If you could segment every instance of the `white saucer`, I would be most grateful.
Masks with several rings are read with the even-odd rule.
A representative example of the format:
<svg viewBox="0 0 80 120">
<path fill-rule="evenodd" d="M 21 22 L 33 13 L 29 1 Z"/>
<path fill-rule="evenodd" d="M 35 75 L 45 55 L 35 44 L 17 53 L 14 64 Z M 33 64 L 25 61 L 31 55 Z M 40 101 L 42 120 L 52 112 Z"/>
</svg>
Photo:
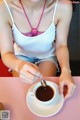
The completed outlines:
<svg viewBox="0 0 80 120">
<path fill-rule="evenodd" d="M 26 98 L 27 105 L 31 112 L 38 116 L 45 117 L 49 117 L 54 115 L 59 112 L 62 107 L 64 102 L 64 98 L 62 94 L 59 98 L 59 99 L 55 105 L 54 104 L 50 104 L 46 106 L 44 106 L 38 103 L 33 99 L 35 98 L 32 98 L 29 94 L 30 91 L 32 91 L 35 85 L 35 84 L 31 87 L 30 88 L 28 91 Z M 37 84 L 37 83 L 36 82 L 36 84 Z"/>
</svg>

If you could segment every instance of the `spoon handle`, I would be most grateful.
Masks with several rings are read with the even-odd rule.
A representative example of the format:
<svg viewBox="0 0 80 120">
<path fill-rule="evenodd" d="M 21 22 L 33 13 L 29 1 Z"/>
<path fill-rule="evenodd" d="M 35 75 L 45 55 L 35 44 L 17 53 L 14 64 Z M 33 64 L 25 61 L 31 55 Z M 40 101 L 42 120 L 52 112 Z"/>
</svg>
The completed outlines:
<svg viewBox="0 0 80 120">
<path fill-rule="evenodd" d="M 43 87 L 46 87 L 46 81 L 42 79 L 41 78 L 41 83 Z"/>
</svg>

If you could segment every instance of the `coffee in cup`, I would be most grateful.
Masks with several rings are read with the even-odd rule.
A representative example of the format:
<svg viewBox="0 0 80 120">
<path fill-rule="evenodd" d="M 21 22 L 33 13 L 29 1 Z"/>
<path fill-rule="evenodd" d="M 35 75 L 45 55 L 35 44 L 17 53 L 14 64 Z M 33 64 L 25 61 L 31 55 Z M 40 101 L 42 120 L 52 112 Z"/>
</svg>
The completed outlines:
<svg viewBox="0 0 80 120">
<path fill-rule="evenodd" d="M 54 96 L 54 90 L 48 85 L 44 86 L 46 87 L 42 86 L 38 87 L 36 91 L 36 97 L 41 101 L 47 101 L 51 100 Z"/>
</svg>

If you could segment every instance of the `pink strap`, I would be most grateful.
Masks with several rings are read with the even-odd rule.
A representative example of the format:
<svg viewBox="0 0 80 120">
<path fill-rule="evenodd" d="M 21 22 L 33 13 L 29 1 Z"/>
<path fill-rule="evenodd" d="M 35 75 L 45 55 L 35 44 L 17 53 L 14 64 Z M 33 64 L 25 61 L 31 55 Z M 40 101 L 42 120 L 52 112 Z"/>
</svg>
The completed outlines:
<svg viewBox="0 0 80 120">
<path fill-rule="evenodd" d="M 24 7 L 21 0 L 20 1 L 21 5 L 25 15 L 31 28 L 32 29 L 34 29 L 31 24 L 26 12 L 25 11 Z M 42 11 L 38 24 L 36 28 L 35 29 L 37 30 L 40 24 L 44 11 L 46 3 L 46 0 L 45 1 Z"/>
</svg>

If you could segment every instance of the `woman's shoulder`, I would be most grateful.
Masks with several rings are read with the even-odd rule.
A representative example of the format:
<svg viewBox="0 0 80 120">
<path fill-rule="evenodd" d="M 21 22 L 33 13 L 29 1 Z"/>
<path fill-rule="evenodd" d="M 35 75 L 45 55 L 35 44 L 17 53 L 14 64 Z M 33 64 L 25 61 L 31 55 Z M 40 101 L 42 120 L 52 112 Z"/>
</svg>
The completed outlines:
<svg viewBox="0 0 80 120">
<path fill-rule="evenodd" d="M 2 0 L 0 3 L 0 21 L 7 22 L 11 21 L 10 20 L 10 17 L 6 6 L 4 2 L 4 0 Z M 10 4 L 11 0 L 9 0 L 5 1 L 9 4 Z"/>
<path fill-rule="evenodd" d="M 0 21 L 5 18 L 6 18 L 6 8 L 3 0 L 0 2 Z"/>
<path fill-rule="evenodd" d="M 58 11 L 57 9 L 58 13 L 58 18 L 64 18 L 65 16 L 70 17 L 72 14 L 72 5 L 71 1 L 67 0 L 58 0 Z"/>
<path fill-rule="evenodd" d="M 0 3 L 0 12 L 3 12 L 7 10 L 6 8 L 6 4 L 5 4 L 4 0 L 1 0 Z M 6 0 L 6 2 L 8 5 L 9 7 L 10 5 L 13 1 L 11 0 Z"/>
<path fill-rule="evenodd" d="M 62 11 L 67 12 L 71 10 L 72 10 L 72 2 L 69 0 L 58 0 L 58 6 L 61 12 Z"/>
</svg>

